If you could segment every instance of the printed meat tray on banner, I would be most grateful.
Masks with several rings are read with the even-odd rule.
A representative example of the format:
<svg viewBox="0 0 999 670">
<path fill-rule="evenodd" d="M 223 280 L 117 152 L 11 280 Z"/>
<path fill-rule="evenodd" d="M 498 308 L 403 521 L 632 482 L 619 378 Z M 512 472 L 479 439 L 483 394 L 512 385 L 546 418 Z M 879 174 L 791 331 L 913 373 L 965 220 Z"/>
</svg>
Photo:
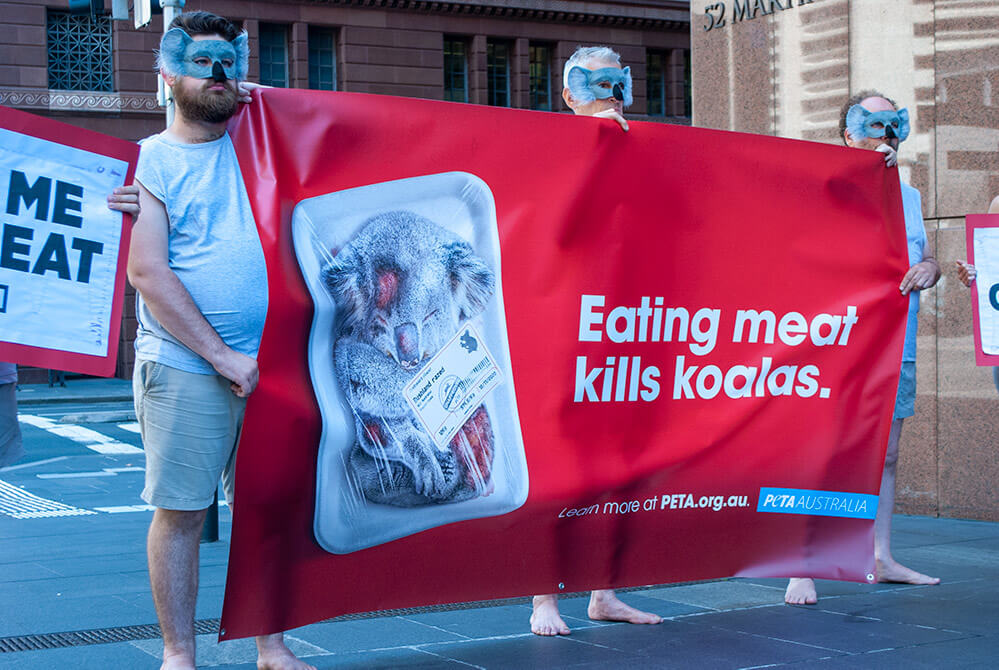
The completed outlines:
<svg viewBox="0 0 999 670">
<path fill-rule="evenodd" d="M 386 182 L 310 198 L 297 204 L 291 220 L 297 259 L 316 307 L 309 345 L 310 372 L 323 419 L 317 470 L 314 535 L 327 552 L 348 553 L 451 522 L 502 514 L 520 507 L 527 498 L 528 476 L 512 381 L 503 304 L 495 207 L 487 185 L 470 173 L 446 173 Z"/>
</svg>

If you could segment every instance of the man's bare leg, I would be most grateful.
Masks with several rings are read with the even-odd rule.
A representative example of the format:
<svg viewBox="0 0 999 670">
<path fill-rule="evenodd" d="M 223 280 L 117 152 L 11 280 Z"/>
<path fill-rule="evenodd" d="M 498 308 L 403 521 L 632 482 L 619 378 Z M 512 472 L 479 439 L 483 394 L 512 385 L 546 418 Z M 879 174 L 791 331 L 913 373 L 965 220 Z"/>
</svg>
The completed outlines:
<svg viewBox="0 0 999 670">
<path fill-rule="evenodd" d="M 892 424 L 887 449 L 879 496 L 878 508 L 875 521 L 875 553 L 877 578 L 879 582 L 888 582 L 929 585 L 938 584 L 941 580 L 915 571 L 898 563 L 892 556 L 890 546 L 891 524 L 894 505 L 897 466 L 899 451 L 899 441 L 903 423 L 903 419 L 895 419 Z"/>
<path fill-rule="evenodd" d="M 530 620 L 532 633 L 543 636 L 569 635 L 570 630 L 561 617 L 558 608 L 556 594 L 534 596 L 532 602 L 533 611 Z"/>
<path fill-rule="evenodd" d="M 636 624 L 658 624 L 663 620 L 659 615 L 639 610 L 624 603 L 617 597 L 614 590 L 595 590 L 591 592 L 591 597 L 588 609 L 588 615 L 592 620 L 613 621 L 618 621 Z"/>
<path fill-rule="evenodd" d="M 155 509 L 147 539 L 147 554 L 152 593 L 162 633 L 164 649 L 161 670 L 195 670 L 194 616 L 198 584 L 199 554 L 199 542 L 206 511 L 180 511 Z"/>
<path fill-rule="evenodd" d="M 256 641 L 258 652 L 258 659 L 257 664 L 258 670 L 317 670 L 314 666 L 308 664 L 295 657 L 285 644 L 283 638 L 283 632 L 271 635 L 257 636 Z"/>
<path fill-rule="evenodd" d="M 810 578 L 791 578 L 787 587 L 784 598 L 786 604 L 798 605 L 803 604 L 817 604 L 817 594 L 814 580 Z"/>
</svg>

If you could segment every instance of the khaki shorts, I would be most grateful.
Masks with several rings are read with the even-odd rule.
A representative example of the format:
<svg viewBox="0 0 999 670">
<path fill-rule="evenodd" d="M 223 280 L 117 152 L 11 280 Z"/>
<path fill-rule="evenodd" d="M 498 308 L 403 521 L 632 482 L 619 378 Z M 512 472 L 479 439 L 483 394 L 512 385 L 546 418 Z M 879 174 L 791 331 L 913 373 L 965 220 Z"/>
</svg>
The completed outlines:
<svg viewBox="0 0 999 670">
<path fill-rule="evenodd" d="M 140 495 L 145 502 L 160 508 L 182 511 L 203 510 L 211 505 L 221 476 L 226 499 L 232 504 L 235 454 L 247 399 L 238 397 L 230 390 L 230 382 L 221 376 L 189 373 L 159 363 L 141 360 L 136 362 L 133 381 L 136 415 L 140 427 L 146 458 L 145 488 Z"/>
</svg>

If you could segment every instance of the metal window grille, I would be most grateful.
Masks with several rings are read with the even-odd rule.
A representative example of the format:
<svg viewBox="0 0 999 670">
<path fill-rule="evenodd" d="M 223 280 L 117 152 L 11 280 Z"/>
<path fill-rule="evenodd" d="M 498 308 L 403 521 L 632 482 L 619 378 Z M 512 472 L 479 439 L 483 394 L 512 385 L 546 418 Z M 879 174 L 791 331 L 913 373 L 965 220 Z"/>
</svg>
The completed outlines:
<svg viewBox="0 0 999 670">
<path fill-rule="evenodd" d="M 487 101 L 488 105 L 510 107 L 510 44 L 503 42 L 487 42 Z"/>
<path fill-rule="evenodd" d="M 47 15 L 48 87 L 57 90 L 92 91 L 110 92 L 114 90 L 112 51 L 112 37 L 111 18 L 106 15 L 92 16 L 88 14 L 76 15 L 63 11 L 48 9 Z"/>
<path fill-rule="evenodd" d="M 651 116 L 663 116 L 666 112 L 666 55 L 659 52 L 647 52 L 647 77 L 646 81 L 647 93 L 647 114 Z"/>
<path fill-rule="evenodd" d="M 443 48 L 444 60 L 444 100 L 459 102 L 468 102 L 467 79 L 467 68 L 466 45 L 464 41 L 457 39 L 445 39 Z"/>
<path fill-rule="evenodd" d="M 287 26 L 263 23 L 259 25 L 259 48 L 260 84 L 277 87 L 288 87 L 288 61 L 287 38 Z"/>
<path fill-rule="evenodd" d="M 530 77 L 530 109 L 552 111 L 551 80 L 551 50 L 550 46 L 531 45 L 529 49 L 530 55 L 529 73 Z"/>
<path fill-rule="evenodd" d="M 335 91 L 337 78 L 336 71 L 335 32 L 330 29 L 314 28 L 310 27 L 308 34 L 308 43 L 309 89 Z"/>
</svg>

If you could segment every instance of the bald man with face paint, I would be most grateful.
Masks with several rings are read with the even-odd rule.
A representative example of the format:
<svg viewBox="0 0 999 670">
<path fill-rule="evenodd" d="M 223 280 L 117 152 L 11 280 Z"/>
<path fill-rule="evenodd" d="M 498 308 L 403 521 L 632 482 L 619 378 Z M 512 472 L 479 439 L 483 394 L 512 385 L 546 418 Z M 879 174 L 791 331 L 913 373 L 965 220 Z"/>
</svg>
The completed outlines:
<svg viewBox="0 0 999 670">
<path fill-rule="evenodd" d="M 632 103 L 632 84 L 629 67 L 621 67 L 620 56 L 609 47 L 580 47 L 566 62 L 563 75 L 564 87 L 562 96 L 567 105 L 578 115 L 613 119 L 625 132 L 629 125 L 622 115 L 624 108 Z M 619 621 L 637 624 L 658 624 L 663 620 L 659 615 L 639 610 L 621 601 L 612 589 L 592 590 L 587 612 L 590 619 L 606 621 Z M 571 631 L 559 614 L 557 594 L 534 595 L 530 620 L 532 632 L 542 636 L 568 635 Z"/>
<path fill-rule="evenodd" d="M 894 507 L 897 463 L 903 419 L 914 414 L 916 333 L 920 291 L 934 286 L 940 278 L 940 267 L 930 251 L 923 223 L 920 193 L 902 181 L 901 188 L 910 266 L 898 286 L 900 294 L 909 298 L 909 309 L 899 386 L 887 448 L 875 523 L 875 544 L 876 576 L 878 581 L 922 585 L 938 584 L 940 580 L 918 572 L 900 564 L 893 558 L 890 545 L 891 523 Z M 885 152 L 886 166 L 893 167 L 899 143 L 907 138 L 909 133 L 909 117 L 906 109 L 899 109 L 893 101 L 876 91 L 864 91 L 852 97 L 842 108 L 840 127 L 844 142 L 848 147 Z M 818 601 L 814 581 L 810 578 L 791 578 L 785 594 L 785 602 L 793 605 L 814 604 Z"/>
</svg>

